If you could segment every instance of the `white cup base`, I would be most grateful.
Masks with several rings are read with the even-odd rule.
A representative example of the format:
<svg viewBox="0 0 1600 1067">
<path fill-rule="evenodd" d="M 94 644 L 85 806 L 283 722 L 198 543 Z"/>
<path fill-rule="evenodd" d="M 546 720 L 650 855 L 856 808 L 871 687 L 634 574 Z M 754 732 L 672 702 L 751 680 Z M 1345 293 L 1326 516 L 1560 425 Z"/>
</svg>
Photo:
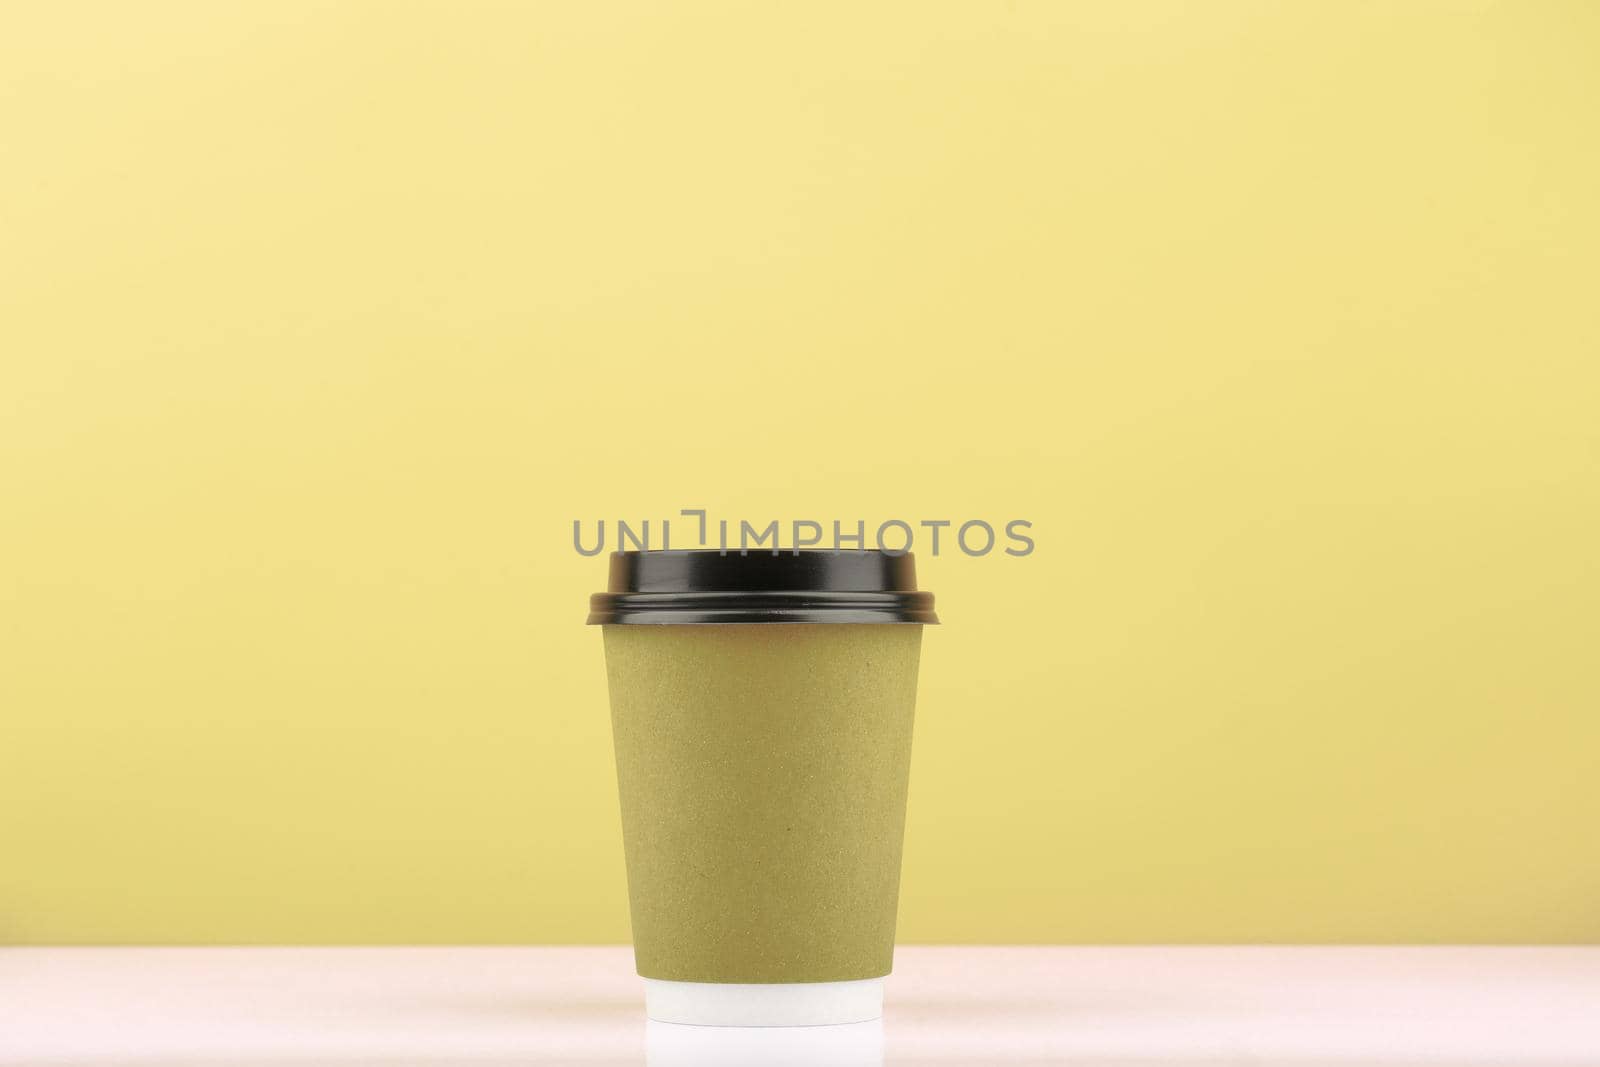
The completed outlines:
<svg viewBox="0 0 1600 1067">
<path fill-rule="evenodd" d="M 883 978 L 834 982 L 751 984 L 668 981 L 645 978 L 646 1014 L 652 1021 L 707 1026 L 761 1027 L 770 1026 L 814 1026 L 864 1022 L 882 1017 Z"/>
</svg>

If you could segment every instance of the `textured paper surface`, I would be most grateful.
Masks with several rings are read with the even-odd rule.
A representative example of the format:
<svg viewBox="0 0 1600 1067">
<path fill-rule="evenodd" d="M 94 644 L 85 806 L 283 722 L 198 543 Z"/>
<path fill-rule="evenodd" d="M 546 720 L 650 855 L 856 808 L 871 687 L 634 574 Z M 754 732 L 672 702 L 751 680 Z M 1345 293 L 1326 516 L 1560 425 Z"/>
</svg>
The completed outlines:
<svg viewBox="0 0 1600 1067">
<path fill-rule="evenodd" d="M 886 975 L 891 968 L 921 627 L 913 625 L 759 625 L 735 626 L 605 626 L 604 631 L 637 967 L 644 977 L 686 981 L 781 982 L 852 980 Z"/>
</svg>

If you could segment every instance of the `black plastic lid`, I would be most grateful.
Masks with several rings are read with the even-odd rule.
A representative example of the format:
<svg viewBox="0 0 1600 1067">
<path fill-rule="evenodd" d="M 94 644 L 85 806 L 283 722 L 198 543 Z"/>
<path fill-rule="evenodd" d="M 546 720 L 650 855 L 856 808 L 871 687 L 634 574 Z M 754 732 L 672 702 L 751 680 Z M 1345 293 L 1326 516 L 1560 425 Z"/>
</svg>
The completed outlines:
<svg viewBox="0 0 1600 1067">
<path fill-rule="evenodd" d="M 880 551 L 752 551 L 747 554 L 714 550 L 611 552 L 608 591 L 591 596 L 588 624 L 653 624 L 657 625 L 783 623 L 937 624 L 931 593 L 917 591 L 914 560 L 910 554 L 893 555 Z"/>
</svg>

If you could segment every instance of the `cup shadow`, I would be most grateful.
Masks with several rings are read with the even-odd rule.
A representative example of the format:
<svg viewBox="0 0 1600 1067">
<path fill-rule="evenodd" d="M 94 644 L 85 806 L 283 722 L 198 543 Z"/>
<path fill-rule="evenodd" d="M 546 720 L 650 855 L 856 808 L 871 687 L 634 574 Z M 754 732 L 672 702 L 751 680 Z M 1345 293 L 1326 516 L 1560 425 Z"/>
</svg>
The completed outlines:
<svg viewBox="0 0 1600 1067">
<path fill-rule="evenodd" d="M 884 1067 L 883 1021 L 879 1020 L 869 1022 L 841 1025 L 805 1027 L 704 1027 L 647 1021 L 646 1026 L 646 1067 Z"/>
</svg>

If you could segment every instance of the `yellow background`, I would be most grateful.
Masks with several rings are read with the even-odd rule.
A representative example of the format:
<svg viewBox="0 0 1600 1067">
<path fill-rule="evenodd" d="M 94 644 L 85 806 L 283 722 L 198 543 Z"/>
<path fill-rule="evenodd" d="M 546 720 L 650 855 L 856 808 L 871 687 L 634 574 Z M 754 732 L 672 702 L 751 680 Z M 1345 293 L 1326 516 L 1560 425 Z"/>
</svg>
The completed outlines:
<svg viewBox="0 0 1600 1067">
<path fill-rule="evenodd" d="M 718 518 L 1032 519 L 1034 556 L 921 560 L 946 622 L 926 639 L 901 910 L 902 941 L 1591 941 L 1600 939 L 1600 311 L 1600 5 L 1462 3 L 158 3 L 6 3 L 0 26 L 0 942 L 599 942 L 628 936 L 599 633 L 580 624 L 604 566 L 571 550 L 571 519 L 658 518 L 701 505 Z"/>
</svg>

